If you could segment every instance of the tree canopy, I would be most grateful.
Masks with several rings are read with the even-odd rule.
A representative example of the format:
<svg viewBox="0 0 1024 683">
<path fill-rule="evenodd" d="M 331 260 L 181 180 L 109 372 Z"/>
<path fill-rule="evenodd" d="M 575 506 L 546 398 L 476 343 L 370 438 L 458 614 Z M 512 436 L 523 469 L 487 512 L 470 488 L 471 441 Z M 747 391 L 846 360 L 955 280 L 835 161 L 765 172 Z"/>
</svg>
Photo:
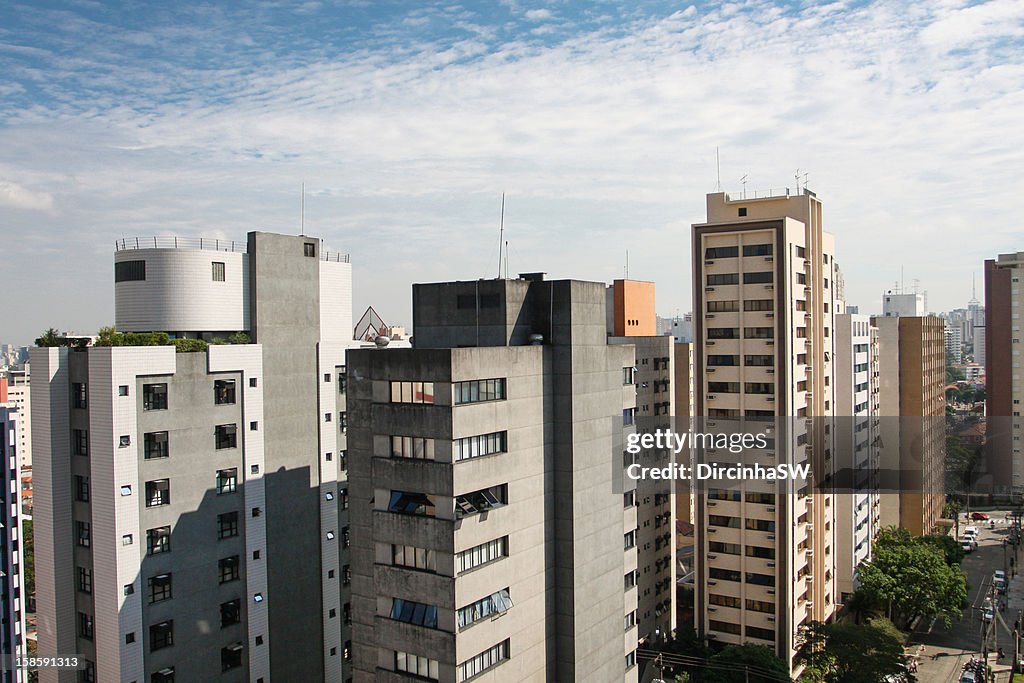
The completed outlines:
<svg viewBox="0 0 1024 683">
<path fill-rule="evenodd" d="M 911 683 L 917 679 L 907 670 L 907 659 L 903 651 L 904 637 L 891 622 L 883 618 L 875 618 L 862 625 L 845 621 L 828 624 L 813 622 L 800 628 L 796 661 L 806 667 L 800 679 L 804 683 L 876 683 L 891 679 Z"/>
</svg>

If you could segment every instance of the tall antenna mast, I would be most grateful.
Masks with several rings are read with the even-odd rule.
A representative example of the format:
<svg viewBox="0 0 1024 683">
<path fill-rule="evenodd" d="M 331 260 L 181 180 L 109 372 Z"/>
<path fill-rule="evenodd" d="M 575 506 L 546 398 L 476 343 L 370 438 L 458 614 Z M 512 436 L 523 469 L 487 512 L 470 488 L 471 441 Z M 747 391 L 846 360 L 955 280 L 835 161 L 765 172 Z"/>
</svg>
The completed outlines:
<svg viewBox="0 0 1024 683">
<path fill-rule="evenodd" d="M 304 182 L 299 186 L 301 187 L 300 192 L 300 235 L 304 235 Z"/>
<path fill-rule="evenodd" d="M 507 280 L 509 276 L 509 264 L 508 266 L 509 255 L 508 240 L 505 240 L 504 244 L 505 248 L 505 276 Z"/>
<path fill-rule="evenodd" d="M 746 185 L 748 178 L 748 174 L 744 174 L 741 178 L 740 181 L 743 187 L 743 197 L 745 200 L 746 196 Z"/>
<path fill-rule="evenodd" d="M 503 191 L 501 202 L 500 224 L 499 239 L 499 260 L 498 279 L 501 279 L 502 275 L 502 262 L 503 258 L 502 254 L 503 244 L 503 226 L 504 212 L 505 194 Z"/>
<path fill-rule="evenodd" d="M 721 192 L 721 181 L 720 164 L 720 160 L 719 147 L 716 146 L 716 167 L 717 177 L 716 188 L 716 192 Z"/>
<path fill-rule="evenodd" d="M 625 255 L 625 263 L 624 276 L 627 280 L 629 276 L 628 272 L 629 264 L 629 251 L 627 248 Z"/>
<path fill-rule="evenodd" d="M 796 193 L 799 194 L 800 192 L 800 172 L 799 168 L 797 168 L 795 173 Z"/>
</svg>

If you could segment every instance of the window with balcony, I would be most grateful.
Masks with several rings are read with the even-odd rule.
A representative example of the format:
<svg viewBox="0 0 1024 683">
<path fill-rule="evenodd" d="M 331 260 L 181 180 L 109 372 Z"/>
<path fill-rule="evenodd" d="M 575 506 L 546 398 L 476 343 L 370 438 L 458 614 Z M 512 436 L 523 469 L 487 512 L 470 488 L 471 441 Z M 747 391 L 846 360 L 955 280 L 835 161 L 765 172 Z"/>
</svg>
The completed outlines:
<svg viewBox="0 0 1024 683">
<path fill-rule="evenodd" d="M 145 411 L 158 410 L 166 410 L 168 407 L 168 392 L 166 383 L 158 383 L 154 384 L 143 384 L 143 408 Z"/>
</svg>

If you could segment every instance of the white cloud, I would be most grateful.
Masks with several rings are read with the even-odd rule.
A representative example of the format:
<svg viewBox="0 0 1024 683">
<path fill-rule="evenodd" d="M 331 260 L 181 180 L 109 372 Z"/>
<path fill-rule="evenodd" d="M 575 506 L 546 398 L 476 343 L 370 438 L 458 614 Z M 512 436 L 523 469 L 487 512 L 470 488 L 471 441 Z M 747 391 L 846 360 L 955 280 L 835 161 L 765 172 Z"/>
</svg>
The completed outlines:
<svg viewBox="0 0 1024 683">
<path fill-rule="evenodd" d="M 544 21 L 552 18 L 552 11 L 542 8 L 540 9 L 533 9 L 527 10 L 524 14 L 525 18 L 531 21 Z"/>
<path fill-rule="evenodd" d="M 34 211 L 40 211 L 48 213 L 54 213 L 54 199 L 49 193 L 33 191 L 19 184 L 9 181 L 0 179 L 0 207 L 6 207 L 12 209 Z"/>
</svg>

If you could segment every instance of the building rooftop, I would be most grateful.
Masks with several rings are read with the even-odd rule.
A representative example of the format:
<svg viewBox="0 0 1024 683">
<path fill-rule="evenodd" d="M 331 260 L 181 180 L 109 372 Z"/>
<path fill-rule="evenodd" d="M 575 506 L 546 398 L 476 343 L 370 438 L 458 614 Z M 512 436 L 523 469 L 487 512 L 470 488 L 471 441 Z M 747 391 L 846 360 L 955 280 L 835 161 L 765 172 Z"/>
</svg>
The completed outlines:
<svg viewBox="0 0 1024 683">
<path fill-rule="evenodd" d="M 154 236 L 125 238 L 115 241 L 115 252 L 145 249 L 179 249 L 204 250 L 239 253 L 247 253 L 247 242 L 219 238 L 197 237 L 172 236 Z M 321 249 L 321 260 L 346 263 L 350 262 L 350 255 Z"/>
</svg>

